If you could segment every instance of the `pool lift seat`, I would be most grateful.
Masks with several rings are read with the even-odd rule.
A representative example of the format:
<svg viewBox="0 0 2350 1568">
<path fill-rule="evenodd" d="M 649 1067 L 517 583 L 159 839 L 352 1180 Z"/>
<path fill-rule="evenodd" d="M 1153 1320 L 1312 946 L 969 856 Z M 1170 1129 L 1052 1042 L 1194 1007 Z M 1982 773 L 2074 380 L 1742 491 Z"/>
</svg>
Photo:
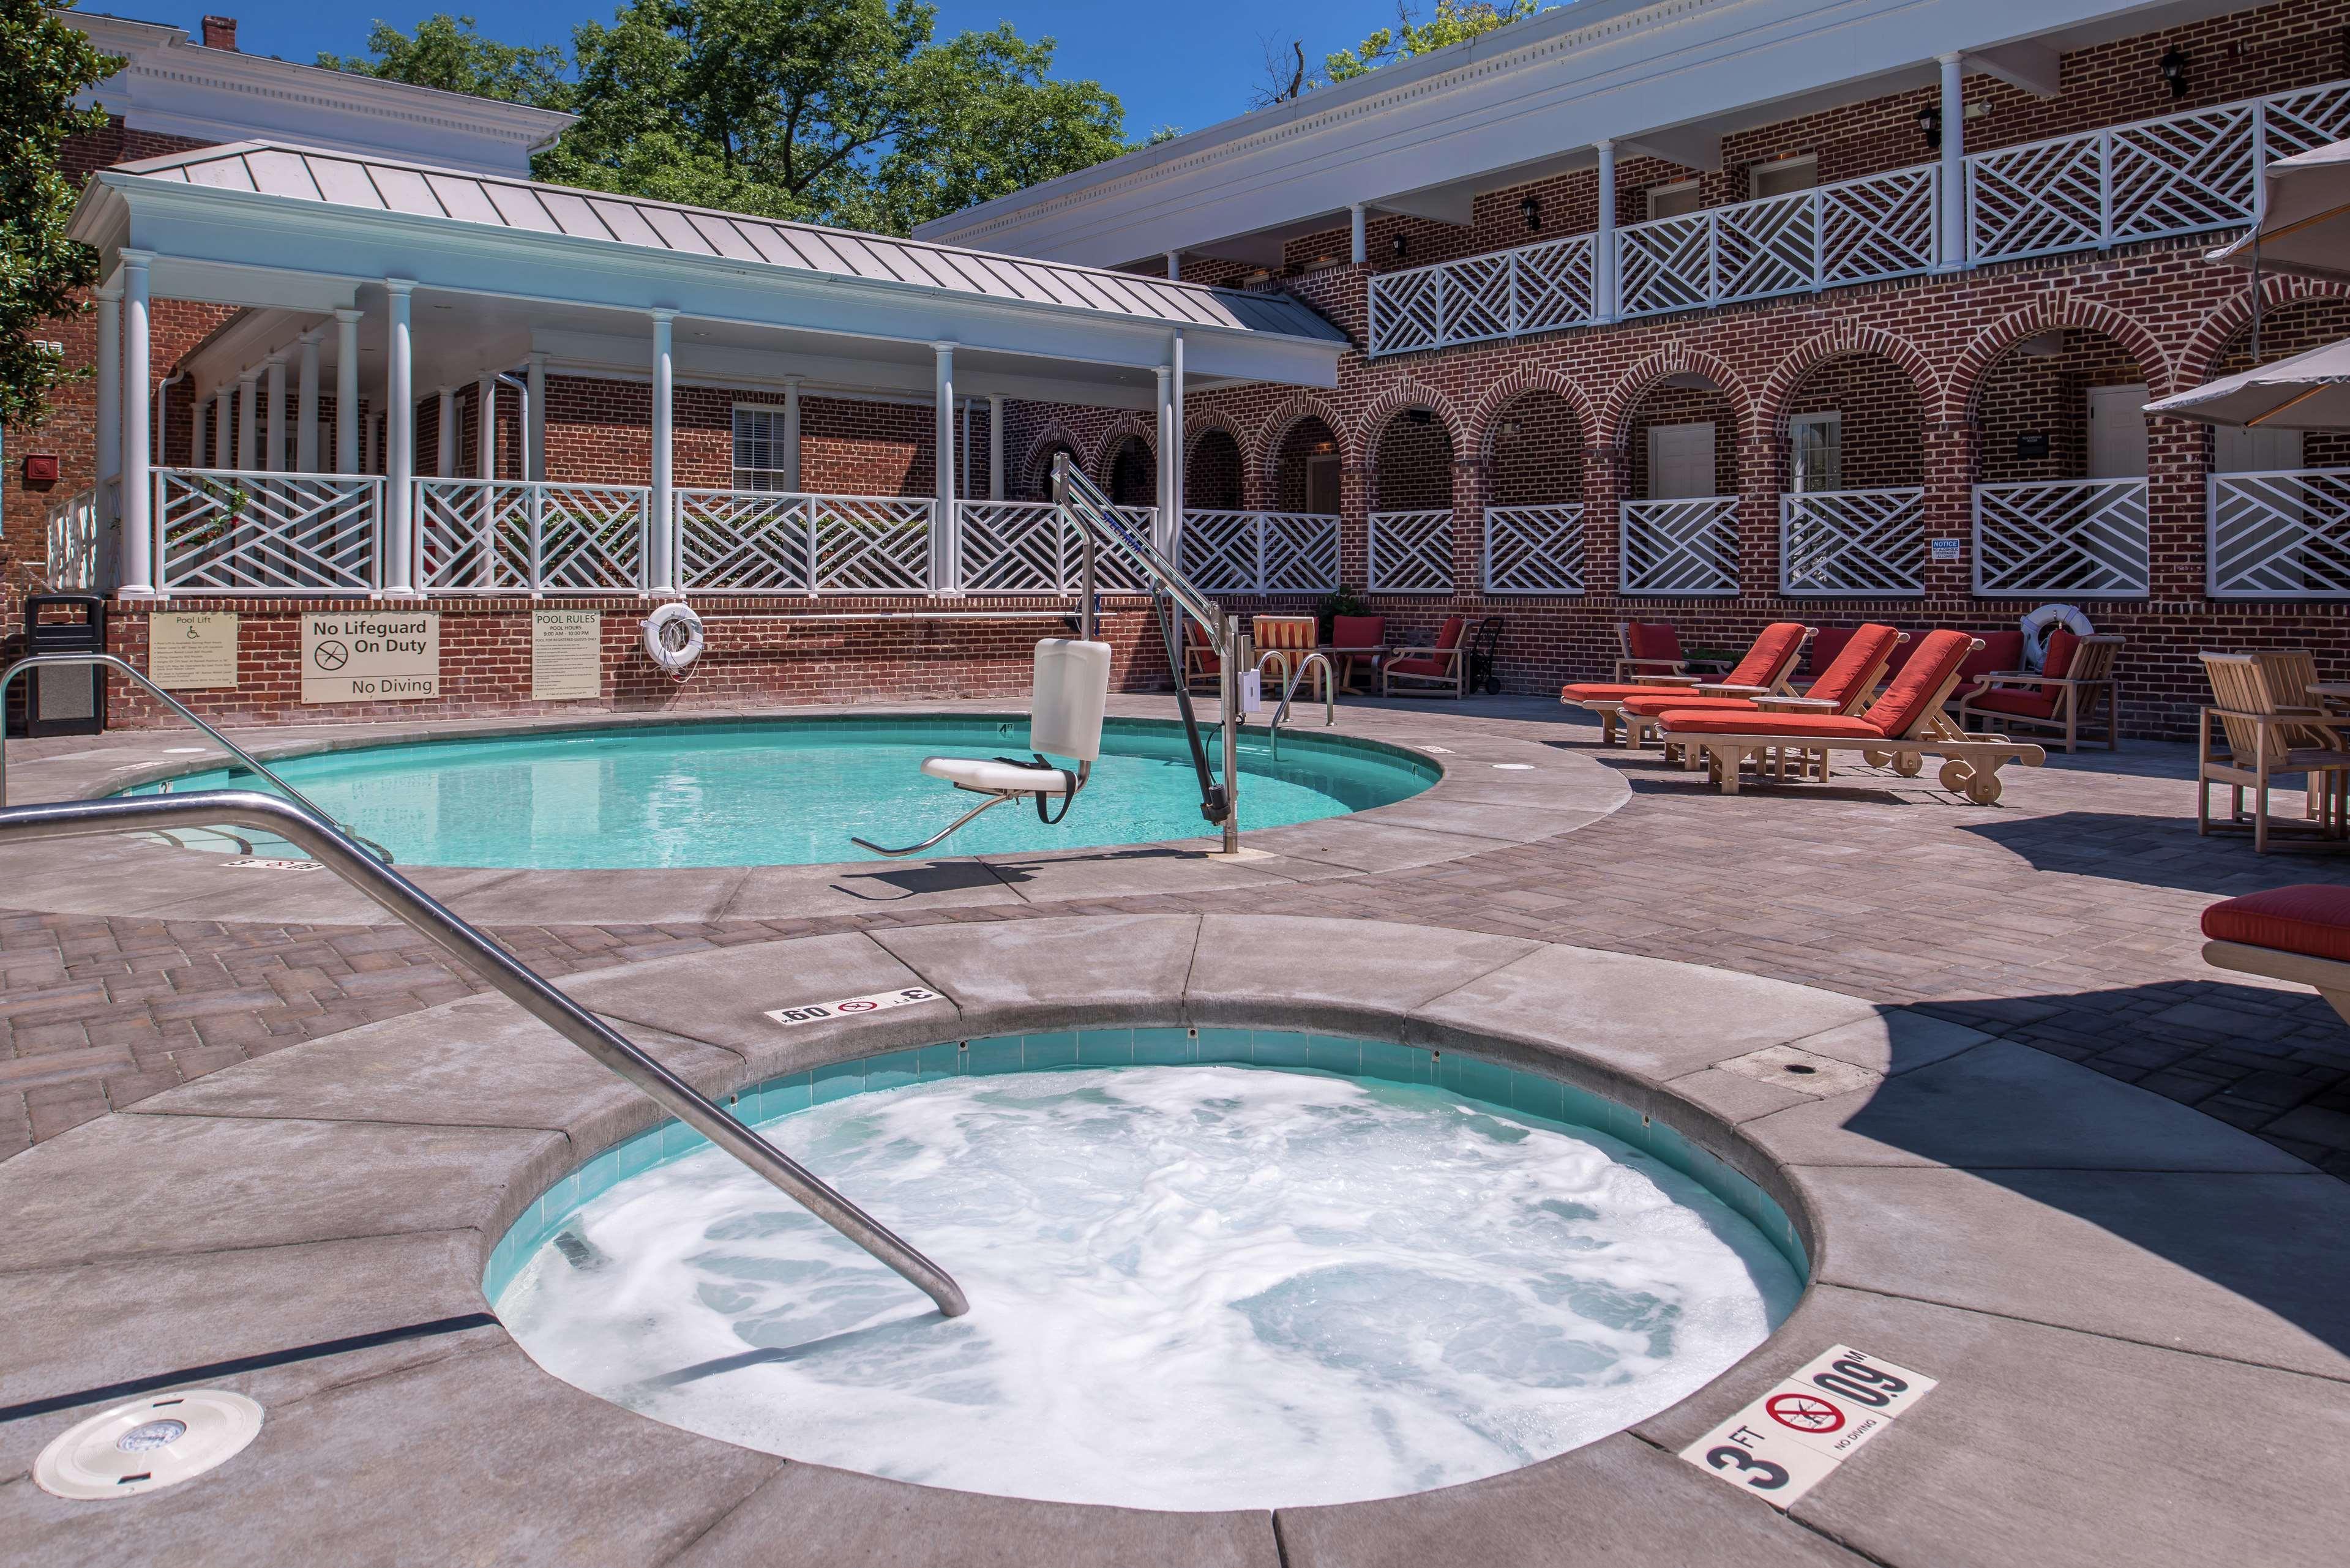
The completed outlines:
<svg viewBox="0 0 2350 1568">
<path fill-rule="evenodd" d="M 888 857 L 902 857 L 930 849 L 988 810 L 1010 801 L 1033 802 L 1041 822 L 1060 822 L 1089 778 L 1091 766 L 1099 755 L 1110 672 L 1110 648 L 1106 642 L 1049 638 L 1036 644 L 1032 685 L 1030 742 L 1034 760 L 931 756 L 921 763 L 922 773 L 984 798 L 931 837 L 904 847 L 885 847 L 852 835 L 853 844 Z M 1063 756 L 1076 763 L 1074 771 L 1047 759 Z M 1059 813 L 1048 812 L 1048 798 L 1059 796 Z"/>
</svg>

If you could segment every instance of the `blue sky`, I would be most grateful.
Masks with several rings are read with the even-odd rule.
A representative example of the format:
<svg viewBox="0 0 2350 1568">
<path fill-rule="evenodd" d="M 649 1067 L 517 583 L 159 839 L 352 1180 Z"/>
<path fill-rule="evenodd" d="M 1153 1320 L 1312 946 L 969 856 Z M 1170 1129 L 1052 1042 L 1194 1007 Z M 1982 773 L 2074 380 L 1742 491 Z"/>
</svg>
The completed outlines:
<svg viewBox="0 0 2350 1568">
<path fill-rule="evenodd" d="M 1185 0 L 1179 21 L 1153 20 L 1149 8 L 1107 0 L 936 0 L 942 34 L 1011 21 L 1025 36 L 1052 36 L 1060 41 L 1059 74 L 1097 78 L 1122 97 L 1130 136 L 1166 123 L 1194 130 L 1243 110 L 1263 73 L 1265 41 L 1300 36 L 1312 63 L 1392 20 L 1393 0 L 1289 0 L 1276 8 L 1259 0 Z M 316 0 L 185 0 L 190 14 L 179 16 L 151 0 L 82 0 L 89 10 L 171 21 L 192 32 L 204 8 L 237 16 L 244 49 L 307 62 L 319 52 L 359 53 L 374 17 L 408 30 L 423 16 L 445 10 L 474 16 L 484 34 L 519 44 L 567 41 L 573 25 L 589 16 L 608 18 L 615 0 L 444 0 L 440 4 L 382 0 L 322 5 Z"/>
</svg>

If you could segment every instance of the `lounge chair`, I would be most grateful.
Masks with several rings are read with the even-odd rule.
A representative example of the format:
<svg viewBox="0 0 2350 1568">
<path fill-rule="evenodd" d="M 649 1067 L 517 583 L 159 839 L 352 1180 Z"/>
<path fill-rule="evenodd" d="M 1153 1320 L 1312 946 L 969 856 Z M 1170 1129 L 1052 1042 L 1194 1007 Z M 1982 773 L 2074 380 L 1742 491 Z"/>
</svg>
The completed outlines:
<svg viewBox="0 0 2350 1568">
<path fill-rule="evenodd" d="M 2108 751 L 2117 746 L 2117 707 L 2114 667 L 2124 639 L 2103 633 L 2084 638 L 2060 626 L 2052 632 L 2041 672 L 2019 670 L 1991 671 L 1962 691 L 1955 712 L 1961 726 L 1982 722 L 2009 725 L 2019 723 L 2062 732 L 2066 753 L 2074 753 L 2084 722 L 2095 720 L 2102 705 L 2103 740 Z"/>
<path fill-rule="evenodd" d="M 1182 646 L 1183 666 L 1180 678 L 1187 689 L 1195 689 L 1202 678 L 1220 690 L 1222 672 L 1220 653 L 1209 641 L 1205 630 L 1195 622 L 1185 618 Z"/>
<path fill-rule="evenodd" d="M 2291 834 L 2313 832 L 2319 841 L 2338 841 L 2350 832 L 2350 749 L 2344 739 L 2350 717 L 2328 714 L 2308 701 L 2315 668 L 2307 656 L 2202 653 L 2216 704 L 2200 709 L 2198 743 L 2198 835 L 2221 829 L 2251 832 L 2255 853 L 2267 853 L 2272 830 Z M 2276 779 L 2298 774 L 2304 776 L 2309 797 L 2304 824 L 2272 818 L 2267 805 Z M 2214 823 L 2209 807 L 2211 784 L 2226 784 L 2230 789 L 2230 810 L 2225 822 Z M 2213 719 L 2218 719 L 2226 752 L 2214 752 Z M 2245 791 L 2253 792 L 2253 811 L 2246 815 Z"/>
<path fill-rule="evenodd" d="M 2202 957 L 2216 967 L 2313 986 L 2350 1023 L 2350 887 L 2299 884 L 2232 898 L 2205 908 L 2200 926 L 2207 940 Z"/>
<path fill-rule="evenodd" d="M 1448 616 L 1433 646 L 1398 649 L 1386 655 L 1381 663 L 1381 696 L 1395 696 L 1397 681 L 1403 680 L 1422 691 L 1451 689 L 1450 694 L 1458 699 L 1467 695 L 1468 649 L 1462 643 L 1467 626 L 1465 617 Z"/>
<path fill-rule="evenodd" d="M 1709 693 L 1742 696 L 1783 692 L 1812 629 L 1796 623 L 1773 623 L 1764 628 L 1744 656 L 1722 681 L 1701 683 Z M 1622 702 L 1630 697 L 1654 695 L 1670 687 L 1696 692 L 1701 684 L 1698 678 L 1685 673 L 1685 664 L 1679 672 L 1667 672 L 1660 669 L 1630 681 L 1571 683 L 1562 689 L 1560 701 L 1599 715 L 1603 744 L 1615 744 Z M 1619 671 L 1627 661 L 1618 660 Z"/>
<path fill-rule="evenodd" d="M 1735 794 L 1746 759 L 1793 754 L 1825 757 L 1837 751 L 1857 751 L 1873 765 L 1889 764 L 1902 776 L 1916 776 L 1926 755 L 1943 757 L 1940 784 L 1978 805 L 1992 805 L 2002 793 L 1997 769 L 2010 760 L 2038 767 L 2045 761 L 2043 747 L 1996 734 L 1968 734 L 1942 712 L 1968 656 L 1981 648 L 1980 639 L 1964 633 L 1939 629 L 1927 635 L 1886 691 L 1860 715 L 1804 713 L 1713 711 L 1695 708 L 1667 711 L 1658 719 L 1662 735 L 1697 747 L 1721 793 Z"/>
<path fill-rule="evenodd" d="M 1655 730 L 1658 717 L 1668 711 L 1771 711 L 1850 714 L 1859 712 L 1872 700 L 1880 674 L 1897 649 L 1908 640 L 1906 633 L 1872 622 L 1846 636 L 1835 657 L 1800 696 L 1763 692 L 1732 691 L 1721 685 L 1700 684 L 1690 695 L 1676 691 L 1624 698 L 1619 713 L 1630 746 L 1638 747 Z"/>
</svg>

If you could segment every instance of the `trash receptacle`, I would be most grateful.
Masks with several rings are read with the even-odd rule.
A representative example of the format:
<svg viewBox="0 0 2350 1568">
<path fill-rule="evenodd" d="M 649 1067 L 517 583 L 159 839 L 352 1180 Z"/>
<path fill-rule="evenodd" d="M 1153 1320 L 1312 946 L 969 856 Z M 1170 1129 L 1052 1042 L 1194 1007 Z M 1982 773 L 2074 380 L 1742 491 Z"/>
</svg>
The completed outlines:
<svg viewBox="0 0 2350 1568">
<path fill-rule="evenodd" d="M 57 666 L 34 670 L 26 673 L 26 733 L 32 736 L 99 734 L 105 730 L 107 689 L 105 671 L 99 667 Z M 106 600 L 102 596 L 77 594 L 28 595 L 25 602 L 25 652 L 28 654 L 106 652 Z"/>
</svg>

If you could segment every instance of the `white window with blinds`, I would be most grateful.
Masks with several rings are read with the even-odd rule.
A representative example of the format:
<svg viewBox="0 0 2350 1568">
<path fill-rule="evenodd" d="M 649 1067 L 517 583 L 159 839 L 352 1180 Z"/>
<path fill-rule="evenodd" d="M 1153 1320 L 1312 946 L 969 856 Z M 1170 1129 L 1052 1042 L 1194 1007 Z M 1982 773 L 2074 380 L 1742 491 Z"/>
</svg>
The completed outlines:
<svg viewBox="0 0 2350 1568">
<path fill-rule="evenodd" d="M 785 492 L 793 489 L 793 477 L 788 471 L 785 431 L 786 411 L 779 407 L 736 405 L 733 410 L 733 488 L 746 491 Z"/>
</svg>

